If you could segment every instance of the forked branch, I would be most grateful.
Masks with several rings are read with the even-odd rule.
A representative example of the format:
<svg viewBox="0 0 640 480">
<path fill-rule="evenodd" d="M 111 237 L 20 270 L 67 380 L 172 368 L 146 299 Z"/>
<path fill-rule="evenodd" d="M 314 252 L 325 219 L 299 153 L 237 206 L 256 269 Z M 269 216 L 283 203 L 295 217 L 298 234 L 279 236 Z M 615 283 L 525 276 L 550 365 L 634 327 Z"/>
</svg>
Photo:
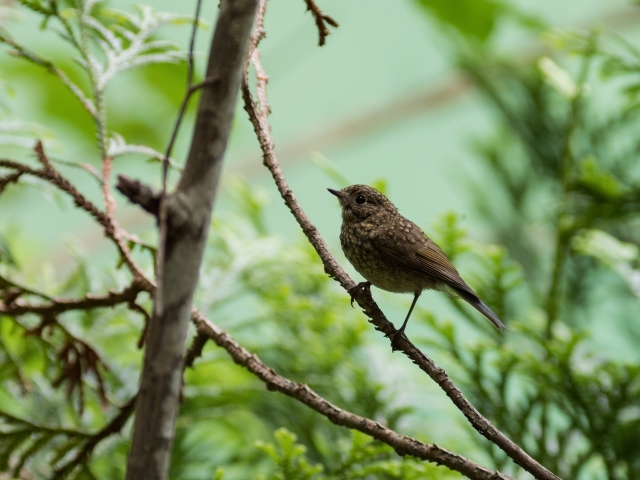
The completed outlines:
<svg viewBox="0 0 640 480">
<path fill-rule="evenodd" d="M 331 33 L 327 25 L 337 28 L 339 25 L 333 18 L 325 14 L 317 5 L 314 0 L 304 0 L 307 6 L 307 10 L 311 12 L 315 20 L 318 31 L 319 39 L 319 46 L 323 46 L 326 42 L 326 37 Z"/>
</svg>

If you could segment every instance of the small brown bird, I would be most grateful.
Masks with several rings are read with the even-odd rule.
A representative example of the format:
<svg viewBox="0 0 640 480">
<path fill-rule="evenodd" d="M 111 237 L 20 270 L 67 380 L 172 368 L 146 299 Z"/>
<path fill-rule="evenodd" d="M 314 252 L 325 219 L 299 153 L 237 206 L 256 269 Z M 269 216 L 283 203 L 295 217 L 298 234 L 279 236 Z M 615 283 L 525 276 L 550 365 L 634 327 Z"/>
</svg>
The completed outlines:
<svg viewBox="0 0 640 480">
<path fill-rule="evenodd" d="M 399 293 L 414 293 L 414 299 L 402 326 L 393 339 L 394 346 L 403 333 L 416 302 L 424 289 L 432 289 L 459 296 L 480 312 L 499 330 L 506 330 L 506 326 L 480 299 L 473 289 L 466 284 L 445 254 L 418 226 L 401 215 L 393 204 L 380 191 L 365 185 L 352 185 L 339 191 L 327 189 L 340 200 L 343 221 L 341 229 L 340 240 L 345 255 L 355 268 L 367 281 L 356 285 L 349 293 L 353 296 L 360 288 L 368 288 L 372 285 L 387 291 Z"/>
</svg>

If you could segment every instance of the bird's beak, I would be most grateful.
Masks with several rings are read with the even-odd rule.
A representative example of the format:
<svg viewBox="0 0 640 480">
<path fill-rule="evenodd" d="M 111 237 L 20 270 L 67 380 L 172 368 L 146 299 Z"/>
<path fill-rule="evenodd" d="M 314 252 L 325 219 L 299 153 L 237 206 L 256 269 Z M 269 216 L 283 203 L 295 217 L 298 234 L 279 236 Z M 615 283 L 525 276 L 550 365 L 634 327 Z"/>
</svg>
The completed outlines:
<svg viewBox="0 0 640 480">
<path fill-rule="evenodd" d="M 339 198 L 340 200 L 342 197 L 342 196 L 341 192 L 330 188 L 326 189 L 332 194 Z"/>
</svg>

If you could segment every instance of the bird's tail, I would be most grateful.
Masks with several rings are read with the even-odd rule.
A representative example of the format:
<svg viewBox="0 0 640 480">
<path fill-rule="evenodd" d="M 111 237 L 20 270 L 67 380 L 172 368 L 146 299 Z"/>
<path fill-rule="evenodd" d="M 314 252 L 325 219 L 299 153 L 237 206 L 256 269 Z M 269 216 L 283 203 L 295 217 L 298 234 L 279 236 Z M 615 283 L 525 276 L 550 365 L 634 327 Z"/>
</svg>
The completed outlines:
<svg viewBox="0 0 640 480">
<path fill-rule="evenodd" d="M 495 326 L 498 330 L 502 331 L 504 330 L 508 331 L 507 327 L 504 324 L 492 310 L 479 299 L 476 295 L 472 295 L 467 292 L 462 290 L 456 289 L 456 291 L 460 296 L 460 297 L 466 301 L 477 310 Z"/>
</svg>

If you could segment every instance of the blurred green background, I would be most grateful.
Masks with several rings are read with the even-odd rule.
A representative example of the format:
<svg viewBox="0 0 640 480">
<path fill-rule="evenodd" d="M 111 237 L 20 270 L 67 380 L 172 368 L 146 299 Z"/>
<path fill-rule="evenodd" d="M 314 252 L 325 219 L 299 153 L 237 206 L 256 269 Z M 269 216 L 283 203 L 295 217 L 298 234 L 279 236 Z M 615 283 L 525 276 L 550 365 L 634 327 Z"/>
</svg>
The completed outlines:
<svg viewBox="0 0 640 480">
<path fill-rule="evenodd" d="M 420 316 L 409 324 L 408 336 L 456 379 L 483 414 L 564 479 L 640 478 L 640 432 L 639 225 L 637 95 L 640 82 L 640 6 L 630 1 L 568 1 L 320 0 L 320 7 L 340 23 L 320 49 L 313 19 L 301 1 L 270 1 L 260 51 L 268 75 L 272 125 L 277 154 L 292 190 L 343 266 L 359 280 L 339 249 L 339 205 L 325 190 L 351 183 L 378 184 L 405 215 L 438 241 L 473 286 L 514 332 L 502 338 L 454 300 L 430 291 L 419 300 Z M 476 434 L 437 386 L 390 347 L 325 275 L 262 165 L 257 141 L 239 101 L 196 305 L 279 372 L 311 386 L 337 404 L 521 478 L 528 478 Z M 219 466 L 229 478 L 403 478 L 457 478 L 448 472 L 405 459 L 338 428 L 292 402 L 268 391 L 209 344 L 201 361 L 188 373 L 171 478 L 213 478 Z M 2 274 L 51 294 L 74 296 L 126 285 L 127 272 L 115 268 L 117 254 L 96 225 L 59 193 L 36 182 L 8 187 L 0 199 L 0 235 L 6 252 Z M 52 158 L 100 167 L 92 121 L 55 77 L 4 50 L 0 57 L 0 157 L 31 162 L 29 147 L 40 136 Z M 58 367 L 55 354 L 32 349 L 18 332 L 36 320 L 1 319 L 4 359 L 14 358 L 0 380 L 2 410 L 41 426 L 47 423 L 94 431 L 114 412 L 88 395 L 86 412 L 79 414 L 62 391 L 47 384 Z M 186 65 L 159 64 L 119 75 L 107 91 L 108 126 L 128 142 L 164 151 L 185 87 Z M 135 345 L 142 320 L 123 308 L 62 317 L 96 345 L 110 367 L 108 380 L 114 404 L 125 401 L 135 390 L 141 356 Z M 0 26 L 18 41 L 60 65 L 83 87 L 89 86 L 69 46 L 28 9 L 6 0 L 0 9 Z M 128 435 L 128 430 L 96 451 L 88 470 L 74 470 L 76 477 L 117 478 L 122 475 Z M 154 221 L 119 197 L 118 222 L 150 244 L 156 241 Z M 160 165 L 139 154 L 118 158 L 114 171 L 160 185 Z M 218 2 L 204 2 L 197 45 L 197 76 L 201 75 Z M 48 478 L 51 454 L 65 442 L 55 437 L 27 463 L 25 478 Z M 374 289 L 373 296 L 392 321 L 400 322 L 411 300 Z M 196 101 L 192 102 L 172 155 L 178 163 L 187 155 Z M 60 167 L 88 196 L 100 204 L 99 185 L 85 172 Z M 308 462 L 324 466 L 323 474 L 305 468 L 286 447 L 293 439 L 284 426 L 306 447 Z M 158 35 L 186 48 L 190 28 L 186 25 L 164 27 Z M 152 9 L 192 15 L 194 4 L 154 0 Z M 11 369 L 22 370 L 32 385 L 24 402 Z M 8 437 L 0 445 L 9 463 L 21 450 Z M 134 12 L 132 3 L 112 1 L 100 6 Z M 149 255 L 138 251 L 140 260 L 151 271 Z M 7 420 L 6 434 L 23 428 Z M 297 465 L 293 474 L 283 473 L 287 462 Z M 254 447 L 255 440 L 274 443 L 271 447 Z"/>
</svg>

